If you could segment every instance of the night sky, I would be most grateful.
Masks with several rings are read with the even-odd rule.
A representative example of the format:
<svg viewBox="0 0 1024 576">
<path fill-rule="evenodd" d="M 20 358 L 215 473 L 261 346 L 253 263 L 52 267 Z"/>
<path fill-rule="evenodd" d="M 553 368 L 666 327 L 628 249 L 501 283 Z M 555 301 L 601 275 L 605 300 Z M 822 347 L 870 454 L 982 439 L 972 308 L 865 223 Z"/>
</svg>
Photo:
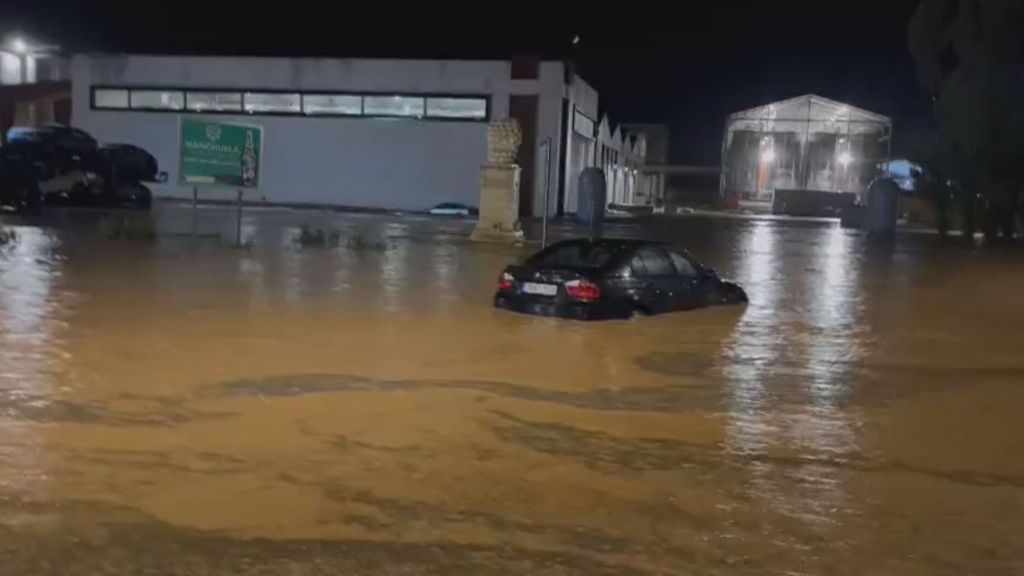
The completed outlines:
<svg viewBox="0 0 1024 576">
<path fill-rule="evenodd" d="M 363 57 L 406 57 L 507 58 L 516 53 L 536 53 L 548 58 L 572 58 L 583 76 L 600 91 L 602 109 L 616 122 L 662 122 L 672 127 L 672 160 L 677 163 L 717 164 L 724 117 L 730 112 L 805 93 L 815 93 L 892 116 L 896 123 L 895 144 L 898 153 L 929 120 L 928 99 L 917 83 L 906 45 L 906 26 L 917 0 L 820 2 L 768 1 L 752 6 L 745 2 L 678 3 L 672 14 L 655 4 L 618 3 L 630 12 L 600 19 L 596 3 L 519 2 L 493 3 L 422 3 L 409 9 L 392 2 L 356 10 L 357 3 L 340 1 L 328 15 L 319 3 L 274 1 L 272 10 L 260 10 L 250 3 L 179 0 L 174 2 L 102 2 L 37 0 L 6 2 L 0 8 L 0 26 L 34 35 L 72 50 L 156 53 Z M 557 5 L 565 13 L 541 18 Z"/>
</svg>

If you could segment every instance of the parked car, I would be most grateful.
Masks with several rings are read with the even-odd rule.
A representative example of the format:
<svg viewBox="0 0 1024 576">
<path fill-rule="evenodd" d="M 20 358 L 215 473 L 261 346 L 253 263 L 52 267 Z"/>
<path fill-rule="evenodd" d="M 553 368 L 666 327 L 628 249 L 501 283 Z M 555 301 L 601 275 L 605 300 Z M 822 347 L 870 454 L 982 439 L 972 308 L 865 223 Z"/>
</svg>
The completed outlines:
<svg viewBox="0 0 1024 576">
<path fill-rule="evenodd" d="M 119 182 L 140 182 L 144 181 L 153 182 L 160 180 L 158 163 L 155 157 L 147 151 L 135 145 L 122 143 L 106 144 L 99 147 L 99 152 L 104 159 L 115 180 Z"/>
<path fill-rule="evenodd" d="M 687 253 L 659 242 L 621 239 L 577 239 L 556 243 L 527 259 L 524 264 L 508 266 L 501 274 L 494 304 L 497 308 L 524 313 L 587 320 L 611 319 L 670 312 L 723 304 L 738 304 L 747 302 L 746 292 L 738 285 L 720 278 L 714 270 L 703 265 Z"/>
<path fill-rule="evenodd" d="M 77 206 L 122 206 L 149 208 L 152 201 L 152 193 L 142 182 L 162 181 L 167 175 L 159 172 L 157 160 L 145 150 L 130 144 L 107 144 L 100 146 L 92 136 L 82 130 L 58 125 L 47 125 L 39 127 L 12 127 L 7 134 L 7 144 L 0 149 L 0 202 L 19 208 L 38 209 L 44 199 L 47 203 Z"/>
<path fill-rule="evenodd" d="M 83 130 L 56 124 L 49 124 L 42 126 L 24 127 L 16 126 L 9 129 L 7 133 L 7 142 L 11 144 L 30 144 L 45 151 L 69 156 L 73 154 L 84 155 L 94 154 L 97 149 L 97 140 Z"/>
<path fill-rule="evenodd" d="M 459 203 L 446 202 L 437 205 L 428 212 L 432 215 L 466 217 L 478 215 L 478 210 L 474 207 Z"/>
<path fill-rule="evenodd" d="M 37 183 L 45 176 L 47 169 L 46 164 L 37 158 L 32 147 L 10 144 L 0 148 L 0 206 L 5 206 L 20 210 L 35 212 L 41 209 L 43 202 L 44 194 Z"/>
</svg>

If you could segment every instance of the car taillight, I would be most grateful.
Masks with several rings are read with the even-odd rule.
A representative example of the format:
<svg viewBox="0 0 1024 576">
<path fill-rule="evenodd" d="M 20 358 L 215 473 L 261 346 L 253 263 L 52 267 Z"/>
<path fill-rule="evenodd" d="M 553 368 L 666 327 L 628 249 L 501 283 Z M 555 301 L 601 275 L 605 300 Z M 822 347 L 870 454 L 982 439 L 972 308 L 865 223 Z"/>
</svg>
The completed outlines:
<svg viewBox="0 0 1024 576">
<path fill-rule="evenodd" d="M 573 280 L 565 283 L 566 294 L 572 299 L 584 301 L 594 301 L 599 300 L 601 295 L 599 286 L 596 284 L 587 280 Z"/>
<path fill-rule="evenodd" d="M 514 291 L 515 283 L 514 278 L 510 273 L 504 272 L 499 279 L 498 286 L 498 290 L 502 292 Z"/>
</svg>

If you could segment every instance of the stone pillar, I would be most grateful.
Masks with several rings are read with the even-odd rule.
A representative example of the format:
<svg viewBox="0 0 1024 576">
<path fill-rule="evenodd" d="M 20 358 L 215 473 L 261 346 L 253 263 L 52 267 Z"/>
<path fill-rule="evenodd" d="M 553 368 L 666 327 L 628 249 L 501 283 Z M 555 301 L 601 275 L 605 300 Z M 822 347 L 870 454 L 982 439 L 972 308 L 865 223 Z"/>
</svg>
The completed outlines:
<svg viewBox="0 0 1024 576">
<path fill-rule="evenodd" d="M 520 168 L 514 164 L 489 164 L 481 167 L 481 191 L 478 222 L 470 238 L 476 241 L 516 242 L 524 239 L 518 218 L 519 202 Z"/>
</svg>

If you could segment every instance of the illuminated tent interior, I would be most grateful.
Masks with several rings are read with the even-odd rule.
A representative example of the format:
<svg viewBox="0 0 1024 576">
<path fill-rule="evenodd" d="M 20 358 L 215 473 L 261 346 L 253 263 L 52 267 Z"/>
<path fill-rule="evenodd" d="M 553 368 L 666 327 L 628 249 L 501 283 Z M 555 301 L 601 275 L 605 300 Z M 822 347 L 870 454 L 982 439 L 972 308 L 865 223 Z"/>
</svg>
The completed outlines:
<svg viewBox="0 0 1024 576">
<path fill-rule="evenodd" d="M 877 175 L 877 166 L 889 159 L 892 125 L 890 118 L 829 99 L 813 95 L 806 95 L 734 113 L 728 117 L 723 147 L 722 186 L 726 198 L 736 198 L 741 203 L 771 204 L 775 190 L 788 189 L 828 192 L 851 192 L 862 196 L 870 183 Z"/>
</svg>

